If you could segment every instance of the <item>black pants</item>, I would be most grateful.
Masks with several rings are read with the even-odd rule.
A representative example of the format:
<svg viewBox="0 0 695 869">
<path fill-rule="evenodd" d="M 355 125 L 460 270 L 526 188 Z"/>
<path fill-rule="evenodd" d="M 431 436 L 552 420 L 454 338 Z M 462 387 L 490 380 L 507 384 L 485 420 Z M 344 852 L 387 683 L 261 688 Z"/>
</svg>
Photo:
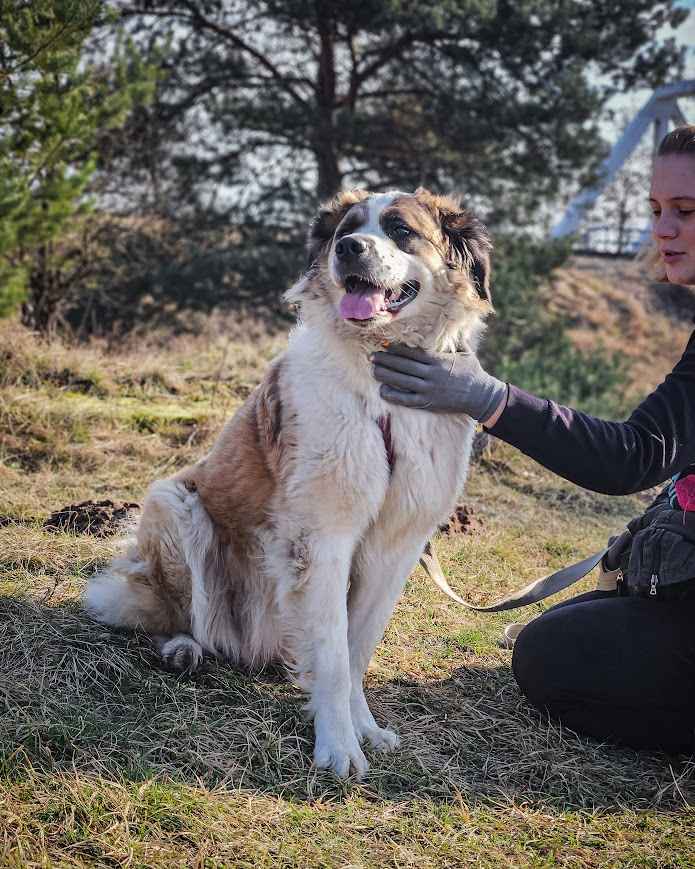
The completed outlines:
<svg viewBox="0 0 695 869">
<path fill-rule="evenodd" d="M 516 641 L 513 657 L 513 670 L 519 686 L 530 702 L 578 733 L 636 748 L 662 749 L 674 753 L 695 752 L 695 600 L 672 602 L 618 596 L 613 592 L 590 592 L 559 604 L 526 626 Z"/>
</svg>

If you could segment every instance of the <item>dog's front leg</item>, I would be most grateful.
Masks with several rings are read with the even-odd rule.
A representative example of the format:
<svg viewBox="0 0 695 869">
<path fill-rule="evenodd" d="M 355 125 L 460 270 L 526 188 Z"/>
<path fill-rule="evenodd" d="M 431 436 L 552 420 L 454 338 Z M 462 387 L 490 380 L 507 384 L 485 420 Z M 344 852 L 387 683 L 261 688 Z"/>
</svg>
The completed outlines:
<svg viewBox="0 0 695 869">
<path fill-rule="evenodd" d="M 417 562 L 426 538 L 407 539 L 407 531 L 400 538 L 402 546 L 387 543 L 374 529 L 356 559 L 356 568 L 350 592 L 348 611 L 349 623 L 348 631 L 351 677 L 351 714 L 357 738 L 360 742 L 367 741 L 377 751 L 391 751 L 399 746 L 399 738 L 394 731 L 378 726 L 364 696 L 363 679 L 373 653 L 382 636 L 407 579 Z"/>
<path fill-rule="evenodd" d="M 369 767 L 355 734 L 350 711 L 351 686 L 347 634 L 347 588 L 354 540 L 323 535 L 310 549 L 309 561 L 302 581 L 301 602 L 297 612 L 302 636 L 297 664 L 300 671 L 308 671 L 311 679 L 311 690 L 308 708 L 314 717 L 315 737 L 314 761 L 317 767 L 330 769 L 340 777 L 347 777 L 352 766 L 358 775 L 363 775 Z"/>
</svg>

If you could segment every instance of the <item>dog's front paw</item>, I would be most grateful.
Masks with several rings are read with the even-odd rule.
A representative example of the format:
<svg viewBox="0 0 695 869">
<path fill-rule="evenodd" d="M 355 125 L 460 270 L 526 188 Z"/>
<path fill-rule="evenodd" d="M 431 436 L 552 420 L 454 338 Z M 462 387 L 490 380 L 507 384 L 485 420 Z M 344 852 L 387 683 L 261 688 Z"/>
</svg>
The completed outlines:
<svg viewBox="0 0 695 869">
<path fill-rule="evenodd" d="M 362 742 L 367 741 L 374 750 L 382 752 L 391 752 L 398 748 L 400 744 L 400 738 L 394 731 L 387 728 L 382 728 L 375 724 L 373 727 L 362 728 L 357 733 L 358 739 Z"/>
<path fill-rule="evenodd" d="M 353 737 L 348 743 L 317 741 L 314 753 L 314 763 L 316 767 L 331 770 L 338 778 L 347 778 L 352 768 L 359 779 L 364 775 L 370 766 L 358 743 L 357 739 Z"/>
<path fill-rule="evenodd" d="M 346 778 L 350 773 L 351 766 L 359 779 L 368 771 L 369 764 L 360 746 L 351 723 L 345 724 L 341 722 L 322 720 L 320 714 L 315 717 L 316 740 L 314 754 L 314 763 L 316 767 L 330 770 L 340 778 Z"/>
<path fill-rule="evenodd" d="M 397 734 L 392 730 L 378 726 L 369 708 L 363 695 L 359 694 L 353 697 L 351 704 L 352 721 L 356 736 L 360 743 L 367 742 L 374 750 L 382 752 L 389 752 L 399 748 L 400 740 Z"/>
</svg>

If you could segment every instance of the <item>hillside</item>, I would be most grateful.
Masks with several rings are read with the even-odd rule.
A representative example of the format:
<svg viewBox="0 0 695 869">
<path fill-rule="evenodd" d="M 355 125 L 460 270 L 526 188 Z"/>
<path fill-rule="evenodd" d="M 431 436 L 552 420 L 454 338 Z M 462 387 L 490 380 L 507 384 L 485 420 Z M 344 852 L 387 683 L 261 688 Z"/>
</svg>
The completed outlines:
<svg viewBox="0 0 695 869">
<path fill-rule="evenodd" d="M 694 327 L 695 309 L 695 291 L 684 287 L 656 283 L 645 278 L 643 266 L 630 260 L 604 258 L 574 257 L 567 265 L 557 271 L 550 285 L 548 297 L 551 308 L 562 313 L 570 323 L 569 335 L 578 347 L 588 351 L 599 343 L 608 351 L 625 357 L 629 380 L 629 389 L 637 397 L 659 382 L 671 369 L 680 356 Z"/>
<path fill-rule="evenodd" d="M 117 541 L 101 524 L 64 530 L 43 526 L 50 513 L 82 501 L 140 502 L 149 480 L 173 472 L 203 453 L 224 421 L 243 400 L 287 338 L 260 323 L 213 316 L 196 339 L 159 334 L 115 348 L 44 345 L 17 325 L 0 321 L 0 864 L 4 866 L 279 867 L 574 867 L 695 865 L 695 766 L 689 760 L 598 745 L 549 723 L 520 697 L 510 670 L 510 652 L 497 645 L 506 618 L 464 612 L 416 571 L 369 669 L 366 694 L 378 720 L 391 723 L 402 735 L 402 747 L 392 755 L 370 755 L 371 769 L 364 781 L 339 782 L 311 767 L 312 730 L 302 717 L 300 696 L 277 669 L 253 676 L 212 660 L 193 678 L 164 671 L 145 637 L 95 626 L 77 602 L 87 579 L 116 549 Z M 472 470 L 465 498 L 474 520 L 471 533 L 439 537 L 436 546 L 453 588 L 472 599 L 488 601 L 595 549 L 643 506 L 647 496 L 610 499 L 561 482 L 505 445 L 496 445 Z M 554 278 L 551 301 L 572 316 L 574 340 L 589 347 L 597 338 L 634 359 L 633 386 L 644 393 L 678 356 L 689 330 L 647 285 L 598 263 L 573 262 Z M 528 620 L 538 608 L 514 617 Z"/>
</svg>

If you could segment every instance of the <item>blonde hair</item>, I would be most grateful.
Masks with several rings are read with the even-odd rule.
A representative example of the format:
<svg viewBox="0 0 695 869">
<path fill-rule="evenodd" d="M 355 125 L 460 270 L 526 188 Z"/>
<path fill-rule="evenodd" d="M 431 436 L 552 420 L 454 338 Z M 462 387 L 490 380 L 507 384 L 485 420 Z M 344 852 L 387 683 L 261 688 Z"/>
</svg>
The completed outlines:
<svg viewBox="0 0 695 869">
<path fill-rule="evenodd" d="M 656 157 L 678 154 L 687 154 L 695 158 L 695 125 L 684 125 L 675 129 L 664 137 L 661 141 L 656 152 Z M 657 243 L 652 238 L 649 243 L 644 245 L 638 253 L 636 260 L 652 279 L 661 283 L 667 283 L 668 281 L 658 249 Z"/>
</svg>

